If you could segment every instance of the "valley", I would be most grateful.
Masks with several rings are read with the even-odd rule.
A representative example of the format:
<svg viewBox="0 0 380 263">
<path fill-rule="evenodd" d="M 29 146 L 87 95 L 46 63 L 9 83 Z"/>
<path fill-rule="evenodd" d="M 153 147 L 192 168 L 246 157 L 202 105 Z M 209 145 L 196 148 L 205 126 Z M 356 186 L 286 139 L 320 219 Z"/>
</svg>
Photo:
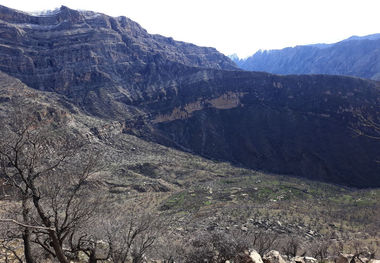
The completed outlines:
<svg viewBox="0 0 380 263">
<path fill-rule="evenodd" d="M 4 262 L 17 262 L 15 255 L 23 257 L 20 262 L 29 262 L 22 244 L 30 237 L 31 249 L 38 262 L 108 262 L 142 262 L 146 259 L 164 262 L 222 262 L 244 254 L 247 249 L 255 249 L 263 256 L 274 249 L 286 255 L 289 262 L 299 256 L 318 257 L 318 262 L 331 261 L 340 253 L 358 253 L 369 262 L 380 246 L 379 227 L 380 207 L 380 112 L 380 83 L 376 81 L 335 75 L 278 75 L 240 70 L 230 59 L 212 48 L 205 48 L 148 33 L 136 23 L 124 17 L 113 17 L 89 11 L 79 11 L 62 7 L 55 13 L 44 16 L 36 16 L 0 6 L 0 78 L 1 168 L 2 196 L 0 207 L 2 213 L 0 259 Z M 224 242 L 231 248 L 231 258 L 216 259 L 223 251 L 217 244 Z M 289 251 L 289 243 L 297 243 L 295 256 Z M 136 233 L 137 239 L 129 240 L 128 229 Z M 216 245 L 210 250 L 201 242 Z M 7 223 L 9 218 L 20 223 L 15 225 Z"/>
</svg>

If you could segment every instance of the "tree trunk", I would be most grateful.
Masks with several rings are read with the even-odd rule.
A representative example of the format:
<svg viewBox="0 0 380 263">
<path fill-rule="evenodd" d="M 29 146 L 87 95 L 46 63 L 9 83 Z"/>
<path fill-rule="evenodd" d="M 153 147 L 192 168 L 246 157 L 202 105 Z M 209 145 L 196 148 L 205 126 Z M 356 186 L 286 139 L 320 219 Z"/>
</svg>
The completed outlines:
<svg viewBox="0 0 380 263">
<path fill-rule="evenodd" d="M 97 259 L 95 253 L 95 251 L 91 251 L 89 258 L 88 263 L 97 263 Z"/>
<path fill-rule="evenodd" d="M 33 258 L 31 248 L 31 244 L 30 237 L 31 233 L 29 228 L 25 228 L 22 234 L 22 237 L 24 246 L 24 250 L 25 262 L 28 263 L 35 263 L 34 259 Z M 29 221 L 29 210 L 27 206 L 27 200 L 28 199 L 24 198 L 22 200 L 22 212 L 23 220 L 27 225 Z"/>
<path fill-rule="evenodd" d="M 30 234 L 30 230 L 29 228 L 25 228 L 25 229 L 23 232 L 22 237 L 24 245 L 24 250 L 25 262 L 28 263 L 35 263 L 35 262 L 32 255 L 31 249 Z"/>
<path fill-rule="evenodd" d="M 49 230 L 49 237 L 51 238 L 52 242 L 52 246 L 55 252 L 57 258 L 60 263 L 69 263 L 69 262 L 65 256 L 61 245 L 60 244 L 59 239 L 56 234 L 54 230 Z"/>
<path fill-rule="evenodd" d="M 55 254 L 57 258 L 60 263 L 69 263 L 69 262 L 64 254 L 62 246 L 57 234 L 54 230 L 48 230 L 49 236 L 51 240 L 52 246 L 54 250 Z M 52 224 L 49 218 L 48 218 L 40 205 L 39 200 L 38 192 L 34 185 L 31 182 L 30 187 L 31 188 L 33 195 L 33 202 L 36 209 L 43 223 L 46 227 L 50 227 L 53 225 Z"/>
</svg>

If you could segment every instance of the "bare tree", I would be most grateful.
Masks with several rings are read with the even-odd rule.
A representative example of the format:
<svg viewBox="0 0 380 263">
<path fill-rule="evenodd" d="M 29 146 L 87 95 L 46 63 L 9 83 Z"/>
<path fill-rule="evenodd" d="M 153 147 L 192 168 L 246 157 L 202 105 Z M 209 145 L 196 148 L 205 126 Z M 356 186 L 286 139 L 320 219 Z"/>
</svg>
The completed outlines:
<svg viewBox="0 0 380 263">
<path fill-rule="evenodd" d="M 229 232 L 225 232 L 221 230 L 216 230 L 212 232 L 204 232 L 191 234 L 196 237 L 190 238 L 190 242 L 186 242 L 181 245 L 185 248 L 181 252 L 185 254 L 185 259 L 182 261 L 189 262 L 215 262 L 213 263 L 225 262 L 228 260 L 232 260 L 235 262 L 249 262 L 249 256 L 245 253 L 248 253 L 249 249 L 255 248 L 259 253 L 264 254 L 271 249 L 275 248 L 277 241 L 277 235 L 269 233 L 263 232 L 245 231 L 237 230 Z"/>
<path fill-rule="evenodd" d="M 106 229 L 106 242 L 108 242 L 110 249 L 110 258 L 116 263 L 124 263 L 131 259 L 135 263 L 142 262 L 145 254 L 153 245 L 157 239 L 162 228 L 163 222 L 156 216 L 152 214 L 132 211 L 121 211 L 113 213 L 113 219 L 105 221 Z"/>
<path fill-rule="evenodd" d="M 372 244 L 372 245 L 367 246 L 364 242 L 359 240 L 355 240 L 352 245 L 353 245 L 353 256 L 350 262 L 354 263 L 359 261 L 359 262 L 363 263 L 375 258 L 375 256 L 378 250 L 377 246 Z M 365 258 L 365 262 L 364 260 Z"/>
<path fill-rule="evenodd" d="M 170 231 L 170 233 L 164 233 L 166 234 L 160 236 L 155 245 L 154 250 L 155 255 L 162 259 L 163 263 L 185 262 L 185 248 L 183 244 L 184 242 L 183 237 L 181 234 L 177 234 Z"/>
<path fill-rule="evenodd" d="M 289 237 L 288 238 L 285 243 L 282 247 L 282 252 L 289 257 L 294 257 L 298 254 L 297 253 L 301 246 L 301 242 L 299 238 L 297 236 L 293 235 Z"/>
<path fill-rule="evenodd" d="M 331 241 L 330 240 L 325 238 L 326 239 L 321 239 L 317 240 L 311 244 L 311 246 L 309 250 L 311 251 L 313 257 L 319 259 L 319 262 L 321 262 L 328 257 L 328 253 L 329 249 L 332 245 Z"/>
<path fill-rule="evenodd" d="M 277 247 L 279 239 L 278 240 L 278 235 L 274 233 L 268 233 L 263 231 L 259 231 L 257 232 L 253 232 L 250 236 L 250 238 L 252 245 L 262 257 L 264 254 Z"/>
<path fill-rule="evenodd" d="M 97 220 L 89 222 L 92 228 L 94 228 L 93 231 L 88 231 L 89 225 L 83 226 L 77 231 L 73 231 L 69 238 L 70 252 L 73 254 L 71 259 L 76 260 L 78 259 L 78 252 L 83 252 L 88 258 L 88 263 L 95 263 L 99 261 L 103 261 L 109 259 L 111 255 L 111 249 L 108 243 L 103 240 L 104 234 L 97 224 L 99 223 Z"/>
<path fill-rule="evenodd" d="M 1 137 L 0 152 L 1 170 L 7 184 L 11 185 L 16 190 L 17 196 L 21 202 L 21 209 L 22 213 L 21 222 L 14 218 L 1 220 L 15 223 L 23 228 L 22 235 L 24 246 L 25 262 L 34 263 L 31 247 L 32 240 L 61 262 L 68 263 L 64 248 L 64 243 L 68 236 L 75 230 L 77 225 L 89 218 L 96 205 L 87 198 L 90 192 L 88 185 L 89 179 L 97 170 L 98 161 L 87 147 L 86 142 L 78 135 L 74 135 L 66 130 L 63 125 L 52 121 L 49 115 L 42 116 L 41 112 L 15 110 L 2 123 Z"/>
</svg>

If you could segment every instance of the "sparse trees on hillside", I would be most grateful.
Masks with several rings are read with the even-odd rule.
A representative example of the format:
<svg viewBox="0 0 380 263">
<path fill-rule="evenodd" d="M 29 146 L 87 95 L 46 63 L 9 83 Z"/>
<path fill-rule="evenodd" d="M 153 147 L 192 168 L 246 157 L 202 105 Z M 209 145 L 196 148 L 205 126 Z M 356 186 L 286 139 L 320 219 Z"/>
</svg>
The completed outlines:
<svg viewBox="0 0 380 263">
<path fill-rule="evenodd" d="M 9 113 L 8 118 L 2 119 L 1 137 L 3 138 L 0 145 L 1 171 L 6 183 L 12 186 L 15 195 L 21 203 L 21 215 L 15 214 L 14 218 L 2 219 L 3 222 L 12 222 L 23 228 L 22 235 L 24 246 L 25 262 L 34 263 L 31 247 L 33 241 L 61 262 L 68 262 L 63 246 L 65 241 L 76 228 L 80 224 L 88 219 L 96 207 L 97 199 L 91 197 L 91 192 L 89 188 L 89 179 L 97 171 L 98 161 L 92 150 L 86 147 L 86 142 L 78 135 L 72 135 L 62 126 L 52 120 L 56 116 L 49 116 L 50 113 L 27 111 L 19 109 Z"/>
<path fill-rule="evenodd" d="M 230 259 L 234 262 L 250 262 L 248 254 L 250 249 L 254 249 L 262 256 L 269 251 L 276 248 L 278 244 L 278 235 L 261 231 L 244 231 L 237 229 L 229 231 L 217 230 L 193 233 L 188 237 L 181 241 L 175 241 L 180 244 L 174 247 L 173 253 L 166 253 L 166 257 L 172 260 L 180 258 L 180 262 L 202 262 L 223 263 Z M 174 255 L 179 252 L 182 255 Z M 168 262 L 172 262 L 169 259 Z"/>
<path fill-rule="evenodd" d="M 110 257 L 114 263 L 124 263 L 131 259 L 133 263 L 138 263 L 143 262 L 145 253 L 152 247 L 159 235 L 162 228 L 162 221 L 151 214 L 136 213 L 131 213 L 126 215 L 115 213 L 113 219 L 108 221 L 106 225 L 106 242 L 108 242 L 110 249 Z"/>
<path fill-rule="evenodd" d="M 314 241 L 309 248 L 308 251 L 313 257 L 319 260 L 319 262 L 322 262 L 328 257 L 329 249 L 332 245 L 331 240 L 327 238 L 322 238 L 318 240 L 316 240 Z"/>
<path fill-rule="evenodd" d="M 287 256 L 290 258 L 291 257 L 295 257 L 301 246 L 301 244 L 300 240 L 297 236 L 293 235 L 291 236 L 290 236 L 282 247 L 282 252 Z"/>
<path fill-rule="evenodd" d="M 28 263 L 40 262 L 37 256 L 40 252 L 63 263 L 67 263 L 71 260 L 77 260 L 81 253 L 87 255 L 89 263 L 110 259 L 114 262 L 123 263 L 132 258 L 135 263 L 141 262 L 146 252 L 155 242 L 160 227 L 159 220 L 142 211 L 128 209 L 125 205 L 116 209 L 111 209 L 106 199 L 106 193 L 96 187 L 102 168 L 100 155 L 94 144 L 89 144 L 83 136 L 67 129 L 65 120 L 55 115 L 55 111 L 14 109 L 6 118 L 0 118 L 1 133 L 0 152 L 1 177 L 11 190 L 10 198 L 15 205 L 7 213 L 1 212 L 0 223 L 13 226 L 10 231 L 2 231 L 0 238 L 4 241 L 1 245 L 13 259 Z M 22 243 L 23 245 L 23 258 L 14 248 Z"/>
</svg>

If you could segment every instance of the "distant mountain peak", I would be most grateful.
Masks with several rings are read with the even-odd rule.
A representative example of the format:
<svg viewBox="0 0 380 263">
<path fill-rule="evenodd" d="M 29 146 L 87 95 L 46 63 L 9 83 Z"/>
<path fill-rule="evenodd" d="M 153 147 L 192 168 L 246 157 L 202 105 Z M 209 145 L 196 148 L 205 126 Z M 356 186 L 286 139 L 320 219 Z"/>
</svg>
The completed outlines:
<svg viewBox="0 0 380 263">
<path fill-rule="evenodd" d="M 375 33 L 377 34 L 372 34 L 363 36 L 359 36 L 355 35 L 348 38 L 340 42 L 342 42 L 357 40 L 375 40 L 380 39 L 380 33 Z"/>
<path fill-rule="evenodd" d="M 240 59 L 238 55 L 235 53 L 232 54 L 227 56 L 233 60 L 236 59 Z"/>
<path fill-rule="evenodd" d="M 347 75 L 377 80 L 380 80 L 380 47 L 380 34 L 374 34 L 365 36 L 354 36 L 339 42 L 332 44 L 315 44 L 292 47 L 285 48 L 279 50 L 259 51 L 247 59 L 234 61 L 239 67 L 245 70 L 256 71 L 263 71 L 276 74 L 318 74 Z"/>
</svg>

